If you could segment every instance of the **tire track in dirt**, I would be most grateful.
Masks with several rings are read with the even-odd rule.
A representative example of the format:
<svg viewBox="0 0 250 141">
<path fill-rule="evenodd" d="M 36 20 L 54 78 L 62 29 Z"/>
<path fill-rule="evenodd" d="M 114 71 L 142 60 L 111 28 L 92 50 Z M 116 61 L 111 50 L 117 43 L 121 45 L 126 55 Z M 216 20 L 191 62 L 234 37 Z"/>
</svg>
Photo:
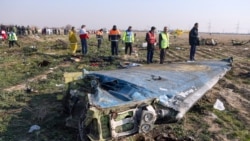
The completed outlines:
<svg viewBox="0 0 250 141">
<path fill-rule="evenodd" d="M 240 89 L 238 88 L 240 87 L 236 86 L 240 84 L 234 84 L 231 80 L 224 78 L 219 84 L 220 90 L 219 94 L 226 102 L 228 104 L 232 107 L 236 109 L 239 113 L 239 115 L 250 127 L 250 113 L 249 111 L 250 107 L 250 103 L 249 99 L 246 99 L 241 93 L 235 92 L 236 89 Z M 250 92 L 250 90 L 247 91 Z"/>
<path fill-rule="evenodd" d="M 17 90 L 25 90 L 27 86 L 26 86 L 27 84 L 25 83 L 29 83 L 40 80 L 47 79 L 47 74 L 52 73 L 50 72 L 54 72 L 50 70 L 48 71 L 47 71 L 42 74 L 36 76 L 32 78 L 27 79 L 27 81 L 13 86 L 3 89 L 5 91 L 9 92 Z"/>
<path fill-rule="evenodd" d="M 174 60 L 176 58 L 174 54 L 173 55 L 173 51 L 168 51 L 166 57 L 172 60 Z"/>
<path fill-rule="evenodd" d="M 59 67 L 64 67 L 69 66 L 64 64 L 66 63 L 62 63 L 50 70 L 48 70 L 39 75 L 35 76 L 36 77 L 29 78 L 26 80 L 27 81 L 13 86 L 7 87 L 9 88 L 4 88 L 3 90 L 7 92 L 10 92 L 18 90 L 24 90 L 28 87 L 26 86 L 27 84 L 28 83 L 29 83 L 40 80 L 47 79 L 47 75 L 50 73 L 53 73 L 53 70 L 57 69 Z"/>
<path fill-rule="evenodd" d="M 231 70 L 226 77 L 228 81 L 232 81 L 232 83 L 225 85 L 223 85 L 227 88 L 233 89 L 233 92 L 240 94 L 241 96 L 250 101 L 250 84 L 249 86 L 250 78 L 250 68 L 248 67 L 243 67 L 245 66 L 238 62 L 234 64 Z M 250 65 L 250 64 L 248 65 L 249 67 Z"/>
<path fill-rule="evenodd" d="M 224 89 L 220 92 L 220 96 L 224 98 L 231 107 L 235 108 L 239 112 L 239 116 L 243 119 L 244 119 L 247 124 L 250 125 L 250 116 L 249 112 L 250 106 L 250 102 L 244 98 L 240 95 L 236 93 L 234 93 L 232 89 Z"/>
<path fill-rule="evenodd" d="M 211 54 L 211 56 L 214 56 L 216 58 L 225 58 L 232 57 L 227 55 L 226 55 L 222 53 L 221 54 L 221 50 L 217 48 L 216 49 L 214 48 L 209 48 L 203 51 L 209 54 Z"/>
<path fill-rule="evenodd" d="M 242 54 L 244 54 L 248 52 L 250 52 L 244 49 L 244 48 L 232 46 L 225 46 L 220 48 L 221 49 L 221 53 L 230 55 L 230 56 L 234 57 L 235 56 L 241 58 L 243 55 L 244 57 L 247 56 Z"/>
<path fill-rule="evenodd" d="M 197 58 L 199 55 L 201 58 L 208 59 L 213 59 L 214 58 L 211 54 L 206 51 L 202 50 L 197 50 L 196 53 Z"/>
<path fill-rule="evenodd" d="M 220 47 L 204 48 L 206 47 L 198 49 L 197 53 L 202 52 L 206 52 L 208 55 L 213 56 L 219 56 L 216 58 L 224 58 L 237 56 L 237 58 L 243 55 L 241 54 L 246 52 L 245 51 L 245 50 L 241 48 L 232 47 L 226 46 L 222 46 L 224 47 Z"/>
<path fill-rule="evenodd" d="M 183 53 L 178 51 L 179 50 L 175 50 L 172 49 L 168 50 L 167 49 L 165 61 L 175 62 L 178 61 L 186 61 L 187 59 L 186 57 L 185 59 L 185 55 L 183 58 Z M 158 49 L 154 55 L 154 59 L 157 59 L 159 62 L 160 58 L 160 52 Z"/>
<path fill-rule="evenodd" d="M 240 72 L 238 73 L 242 72 L 250 72 L 250 68 L 248 66 L 244 65 L 242 65 L 242 63 L 237 62 L 233 64 L 233 68 L 238 69 L 240 70 L 236 72 Z M 250 64 L 248 64 L 249 65 L 250 67 Z"/>
<path fill-rule="evenodd" d="M 184 61 L 188 60 L 189 57 L 187 56 L 188 57 L 184 56 L 186 53 L 187 52 L 183 52 L 183 53 L 178 50 L 169 50 L 168 55 L 172 57 L 171 58 L 175 61 L 178 61 L 176 60 L 180 61 Z"/>
<path fill-rule="evenodd" d="M 250 114 L 248 109 L 250 108 L 250 102 L 240 95 L 240 94 L 233 92 L 236 86 L 229 80 L 225 78 L 224 78 L 219 81 L 219 83 L 215 85 L 213 89 L 207 94 L 206 95 L 208 102 L 210 102 L 215 103 L 216 99 L 220 99 L 223 102 L 226 109 L 225 111 L 230 113 L 232 111 L 236 111 L 238 115 L 234 115 L 237 119 L 238 120 L 242 122 L 246 128 L 246 130 L 248 129 L 249 131 L 250 123 Z M 226 141 L 228 140 L 227 133 L 224 135 L 220 134 L 217 134 L 225 129 L 223 128 L 232 128 L 230 124 L 224 124 L 225 127 L 221 127 L 218 123 L 215 122 L 215 119 L 218 118 L 214 113 L 207 113 L 203 118 L 203 119 L 209 126 L 208 131 L 215 135 L 213 138 L 215 140 L 219 140 Z M 229 133 L 230 133 L 234 132 L 230 130 Z"/>
</svg>

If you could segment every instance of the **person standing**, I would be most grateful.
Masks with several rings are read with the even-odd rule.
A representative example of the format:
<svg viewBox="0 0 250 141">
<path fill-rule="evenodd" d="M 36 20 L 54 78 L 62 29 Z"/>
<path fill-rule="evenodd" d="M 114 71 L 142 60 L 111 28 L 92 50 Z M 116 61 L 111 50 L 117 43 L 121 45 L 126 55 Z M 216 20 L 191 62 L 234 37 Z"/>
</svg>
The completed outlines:
<svg viewBox="0 0 250 141">
<path fill-rule="evenodd" d="M 2 37 L 2 40 L 6 40 L 8 36 L 7 35 L 6 31 L 3 29 L 1 29 L 1 33 L 0 33 Z"/>
<path fill-rule="evenodd" d="M 8 36 L 9 44 L 9 48 L 14 47 L 14 44 L 18 46 L 19 48 L 20 46 L 17 42 L 17 38 L 16 33 L 12 30 L 13 31 L 9 32 Z"/>
<path fill-rule="evenodd" d="M 69 38 L 71 50 L 73 57 L 76 53 L 76 51 L 78 47 L 77 44 L 77 38 L 76 34 L 75 27 L 72 27 L 71 30 L 70 29 L 68 36 L 69 34 Z"/>
<path fill-rule="evenodd" d="M 126 56 L 129 48 L 129 55 L 133 54 L 132 53 L 132 45 L 134 41 L 134 33 L 132 31 L 132 26 L 129 26 L 127 30 L 124 32 L 122 40 L 123 40 L 124 43 L 125 41 L 125 52 Z"/>
<path fill-rule="evenodd" d="M 82 52 L 83 55 L 86 55 L 88 51 L 87 39 L 89 39 L 89 37 L 88 33 L 85 28 L 86 28 L 86 25 L 82 25 L 80 31 L 79 30 L 79 35 L 81 40 Z"/>
<path fill-rule="evenodd" d="M 118 55 L 118 45 L 120 44 L 118 44 L 121 37 L 120 32 L 117 28 L 116 25 L 113 25 L 113 27 L 109 32 L 109 37 L 108 35 L 109 39 L 109 40 L 111 43 L 111 54 L 114 55 Z"/>
<path fill-rule="evenodd" d="M 165 26 L 163 30 L 164 31 L 160 33 L 159 36 L 159 41 L 160 57 L 160 64 L 164 64 L 163 63 L 165 59 L 166 53 L 166 51 L 169 47 L 169 35 L 167 26 Z"/>
<path fill-rule="evenodd" d="M 196 46 L 200 45 L 199 44 L 198 29 L 198 23 L 195 23 L 193 28 L 190 30 L 189 35 L 189 43 L 191 47 L 190 48 L 190 61 L 195 61 L 195 58 Z"/>
<path fill-rule="evenodd" d="M 157 41 L 156 39 L 155 30 L 156 28 L 153 26 L 152 26 L 150 31 L 146 33 L 146 39 L 145 39 L 147 43 L 147 64 L 152 63 L 153 63 L 153 58 L 155 45 Z"/>
<path fill-rule="evenodd" d="M 100 29 L 96 31 L 96 33 L 97 45 L 98 49 L 100 49 L 103 39 L 103 29 Z"/>
</svg>

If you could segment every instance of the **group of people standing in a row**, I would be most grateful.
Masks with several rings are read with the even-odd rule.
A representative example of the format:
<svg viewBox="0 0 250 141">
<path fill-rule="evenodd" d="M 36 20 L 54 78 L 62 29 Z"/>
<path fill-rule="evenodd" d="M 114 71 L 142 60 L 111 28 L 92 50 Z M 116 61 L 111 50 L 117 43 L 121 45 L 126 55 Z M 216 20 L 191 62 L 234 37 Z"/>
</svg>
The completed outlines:
<svg viewBox="0 0 250 141">
<path fill-rule="evenodd" d="M 33 35 L 38 34 L 38 28 L 34 26 L 30 27 L 29 25 L 25 26 L 21 25 L 23 26 L 19 25 L 5 25 L 1 24 L 0 26 L 0 30 L 5 30 L 3 31 L 10 32 L 12 31 L 15 32 L 18 36 L 22 35 L 20 36 L 25 35 L 31 35 L 31 34 Z"/>
<path fill-rule="evenodd" d="M 169 49 L 169 37 L 168 28 L 166 25 L 163 30 L 159 35 L 159 43 L 158 41 L 160 52 L 160 64 L 163 64 L 165 59 L 167 49 Z M 190 30 L 189 35 L 190 54 L 189 61 L 195 61 L 195 56 L 196 48 L 199 44 L 198 27 L 198 23 L 195 23 L 192 29 Z M 155 46 L 157 42 L 157 40 L 155 34 L 155 27 L 151 27 L 151 30 L 146 34 L 147 48 L 147 63 L 153 63 L 153 58 Z"/>
<path fill-rule="evenodd" d="M 127 54 L 131 55 L 133 50 L 132 46 L 134 41 L 134 37 L 135 35 L 132 30 L 132 26 L 129 26 L 127 30 L 121 35 L 121 32 L 118 30 L 116 25 L 113 25 L 112 29 L 109 31 L 108 35 L 108 39 L 111 43 L 111 54 L 114 55 L 118 55 L 118 48 L 119 42 L 121 39 L 124 44 L 125 42 L 125 54 Z M 153 63 L 154 50 L 155 50 L 157 42 L 157 38 L 156 29 L 153 25 L 150 30 L 146 33 L 146 37 L 145 39 L 147 43 L 147 64 Z M 159 39 L 158 43 L 160 51 L 160 64 L 163 64 L 165 59 L 167 49 L 169 49 L 169 37 L 168 28 L 169 27 L 165 26 L 162 31 L 159 35 L 158 39 Z M 195 23 L 194 27 L 193 27 L 189 33 L 189 43 L 191 47 L 190 48 L 190 61 L 194 61 L 195 59 L 194 58 L 196 50 L 196 46 L 199 45 L 198 30 L 198 23 Z M 87 31 L 86 30 L 86 26 L 82 25 L 80 30 L 79 32 L 79 36 L 81 41 L 82 51 L 82 55 L 86 55 L 88 52 L 88 47 L 87 40 L 89 39 L 89 35 Z M 75 55 L 77 48 L 77 43 L 78 39 L 77 34 L 75 30 L 75 27 L 71 27 L 73 28 L 69 31 L 69 38 L 72 54 L 73 55 Z M 98 29 L 100 30 L 96 31 L 97 45 L 98 49 L 100 48 L 103 40 L 103 29 Z"/>
<path fill-rule="evenodd" d="M 132 32 L 132 28 L 130 25 L 122 37 L 120 30 L 118 29 L 117 29 L 116 25 L 114 25 L 108 34 L 108 39 L 111 43 L 111 54 L 114 55 L 118 55 L 118 44 L 121 39 L 125 44 L 125 54 L 127 54 L 131 55 L 132 53 L 132 45 L 134 41 L 134 36 L 136 35 Z M 82 55 L 86 55 L 88 52 L 88 46 L 87 41 L 89 38 L 89 33 L 85 30 L 86 26 L 84 25 L 82 25 L 80 30 L 79 32 L 79 36 L 81 43 L 82 49 Z M 69 32 L 69 38 L 71 49 L 73 55 L 75 54 L 78 47 L 77 48 L 77 43 L 78 39 L 77 34 L 74 27 L 73 26 Z M 103 29 L 100 29 L 95 32 L 95 33 L 97 41 L 97 45 L 98 49 L 100 49 L 103 41 Z"/>
<path fill-rule="evenodd" d="M 156 29 L 153 25 L 153 28 L 152 26 L 150 30 L 146 35 L 146 39 L 145 39 L 147 43 L 147 64 L 152 63 L 153 63 L 153 58 L 155 47 L 157 42 L 157 38 L 155 32 Z M 165 26 L 163 30 L 159 35 L 159 41 L 160 57 L 160 64 L 164 64 L 163 63 L 165 59 L 166 53 L 166 51 L 169 47 L 169 35 L 167 26 Z"/>
</svg>

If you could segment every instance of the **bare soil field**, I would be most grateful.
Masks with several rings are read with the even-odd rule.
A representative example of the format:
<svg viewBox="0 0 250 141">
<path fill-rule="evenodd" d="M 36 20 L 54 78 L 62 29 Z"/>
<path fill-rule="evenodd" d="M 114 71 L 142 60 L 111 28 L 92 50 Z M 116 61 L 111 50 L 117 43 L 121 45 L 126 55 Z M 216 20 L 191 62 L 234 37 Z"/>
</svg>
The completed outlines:
<svg viewBox="0 0 250 141">
<path fill-rule="evenodd" d="M 28 36 L 20 37 L 21 48 L 16 47 L 9 49 L 7 43 L 1 43 L 0 50 L 0 65 L 1 69 L 0 78 L 3 81 L 0 86 L 0 141 L 73 141 L 77 140 L 78 130 L 65 127 L 65 120 L 66 116 L 62 113 L 63 109 L 59 96 L 64 93 L 65 88 L 60 86 L 64 85 L 63 73 L 80 71 L 84 68 L 91 70 L 110 69 L 114 69 L 116 65 L 110 66 L 107 64 L 100 66 L 91 66 L 90 59 L 102 55 L 109 56 L 110 50 L 108 41 L 105 42 L 103 48 L 98 52 L 96 48 L 96 42 L 93 35 L 89 41 L 90 52 L 87 57 L 80 57 L 79 63 L 68 59 L 69 53 L 69 49 L 60 48 L 60 44 L 57 46 L 59 39 L 67 43 L 67 36 L 63 35 L 42 37 L 36 36 Z M 198 101 L 182 120 L 177 123 L 157 125 L 153 131 L 147 134 L 137 134 L 132 136 L 129 140 L 144 141 L 250 141 L 250 43 L 233 47 L 232 40 L 245 41 L 250 41 L 250 35 L 230 34 L 212 34 L 200 33 L 200 38 L 213 38 L 219 43 L 215 46 L 202 45 L 197 47 L 196 56 L 196 60 L 221 60 L 232 56 L 234 61 L 232 68 L 213 88 L 208 91 L 202 99 Z M 165 64 L 177 62 L 184 62 L 188 60 L 189 56 L 188 33 L 176 37 L 172 36 L 170 38 L 171 45 L 167 53 Z M 124 56 L 124 52 L 121 47 L 125 45 L 120 44 L 121 51 L 116 63 L 127 61 L 142 63 L 146 65 L 146 50 L 140 46 L 144 40 L 145 33 L 138 33 L 134 45 L 134 49 L 138 54 L 130 57 Z M 221 100 L 225 107 L 225 111 L 220 111 L 213 108 L 214 103 L 217 99 Z M 24 47 L 36 46 L 38 48 L 37 52 L 24 55 Z M 38 125 L 42 128 L 36 132 L 28 133 L 29 128 L 33 125 Z M 154 55 L 154 63 L 159 63 L 159 51 L 157 48 Z M 37 65 L 44 60 L 50 60 L 50 65 L 43 67 Z M 32 87 L 31 92 L 26 92 L 27 84 Z M 124 141 L 129 139 L 120 139 Z"/>
</svg>

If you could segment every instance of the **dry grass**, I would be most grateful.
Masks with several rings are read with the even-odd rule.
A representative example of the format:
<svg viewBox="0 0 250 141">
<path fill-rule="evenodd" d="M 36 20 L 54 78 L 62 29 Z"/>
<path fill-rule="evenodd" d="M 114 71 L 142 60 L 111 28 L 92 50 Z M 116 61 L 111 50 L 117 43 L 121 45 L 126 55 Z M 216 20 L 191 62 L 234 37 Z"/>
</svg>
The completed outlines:
<svg viewBox="0 0 250 141">
<path fill-rule="evenodd" d="M 6 44 L 1 46 L 0 64 L 1 68 L 0 79 L 5 80 L 1 82 L 0 109 L 0 141 L 27 141 L 32 140 L 69 141 L 76 140 L 77 131 L 74 129 L 66 128 L 64 124 L 65 117 L 62 113 L 61 101 L 57 100 L 57 96 L 65 92 L 65 88 L 57 87 L 56 84 L 63 84 L 63 73 L 68 72 L 81 71 L 84 67 L 88 70 L 115 69 L 120 62 L 127 61 L 135 61 L 140 63 L 144 63 L 146 59 L 146 50 L 139 47 L 144 40 L 145 33 L 138 33 L 136 41 L 134 45 L 138 53 L 138 56 L 127 57 L 123 56 L 124 52 L 122 49 L 119 57 L 115 60 L 113 64 L 102 64 L 102 66 L 91 66 L 90 59 L 99 55 L 104 56 L 110 56 L 110 48 L 107 40 L 100 52 L 97 52 L 95 39 L 89 39 L 90 49 L 90 54 L 86 57 L 82 58 L 79 62 L 73 62 L 65 60 L 69 55 L 69 50 L 61 48 L 53 48 L 58 39 L 67 42 L 67 36 L 44 36 L 40 37 L 34 36 L 19 37 L 22 48 L 17 48 L 9 49 Z M 231 39 L 245 41 L 250 39 L 250 35 L 240 35 L 210 34 L 200 33 L 201 37 L 206 38 L 214 38 L 220 43 L 216 46 L 199 46 L 196 55 L 196 60 L 223 59 L 232 56 L 234 57 L 234 63 L 231 71 L 194 106 L 181 122 L 175 124 L 161 125 L 156 127 L 156 129 L 147 135 L 136 135 L 139 139 L 143 138 L 148 140 L 161 139 L 165 140 L 170 137 L 174 140 L 194 139 L 198 141 L 215 140 L 225 141 L 229 140 L 240 141 L 250 141 L 250 121 L 249 117 L 250 101 L 250 43 L 242 46 L 232 46 Z M 171 35 L 171 44 L 169 52 L 167 54 L 167 59 L 165 63 L 180 62 L 188 60 L 189 56 L 189 49 L 187 33 L 175 38 Z M 226 107 L 226 111 L 218 111 L 212 108 L 216 99 L 222 100 Z M 41 125 L 41 130 L 34 133 L 28 134 L 29 127 L 35 124 Z M 37 46 L 38 51 L 24 54 L 23 47 Z M 40 67 L 37 65 L 43 60 L 47 60 L 51 62 L 50 66 Z M 157 49 L 154 56 L 154 62 L 159 64 L 159 52 Z M 27 94 L 24 90 L 28 83 L 32 88 L 32 92 Z M 25 56 L 26 62 L 22 62 Z M 120 44 L 120 49 L 124 46 Z"/>
</svg>

